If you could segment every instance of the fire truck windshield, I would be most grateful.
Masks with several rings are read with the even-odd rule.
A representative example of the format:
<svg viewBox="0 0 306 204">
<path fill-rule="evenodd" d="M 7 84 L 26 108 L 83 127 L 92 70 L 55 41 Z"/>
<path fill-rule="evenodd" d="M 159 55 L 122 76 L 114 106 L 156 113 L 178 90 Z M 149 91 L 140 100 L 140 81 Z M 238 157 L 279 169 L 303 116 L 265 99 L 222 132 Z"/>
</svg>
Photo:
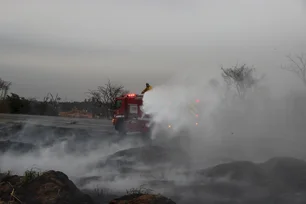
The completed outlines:
<svg viewBox="0 0 306 204">
<path fill-rule="evenodd" d="M 114 108 L 117 109 L 119 109 L 121 107 L 122 101 L 123 100 L 116 100 Z"/>
</svg>

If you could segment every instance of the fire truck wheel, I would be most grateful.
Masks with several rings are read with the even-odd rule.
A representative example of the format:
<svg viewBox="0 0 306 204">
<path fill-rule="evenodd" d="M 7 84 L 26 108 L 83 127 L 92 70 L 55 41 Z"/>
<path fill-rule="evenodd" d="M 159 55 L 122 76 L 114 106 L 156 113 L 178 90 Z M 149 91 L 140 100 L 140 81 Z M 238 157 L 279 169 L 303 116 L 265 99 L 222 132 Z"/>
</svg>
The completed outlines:
<svg viewBox="0 0 306 204">
<path fill-rule="evenodd" d="M 117 121 L 115 129 L 119 132 L 119 135 L 125 135 L 126 133 L 124 125 L 124 120 L 120 119 L 122 120 L 119 120 Z"/>
</svg>

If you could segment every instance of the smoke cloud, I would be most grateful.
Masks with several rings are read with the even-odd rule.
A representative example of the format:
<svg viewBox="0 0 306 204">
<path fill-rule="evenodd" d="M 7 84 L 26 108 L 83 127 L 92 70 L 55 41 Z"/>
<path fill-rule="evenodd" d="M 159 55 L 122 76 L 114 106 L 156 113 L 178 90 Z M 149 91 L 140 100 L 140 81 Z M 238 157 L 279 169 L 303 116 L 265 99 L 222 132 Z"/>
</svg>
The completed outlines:
<svg viewBox="0 0 306 204">
<path fill-rule="evenodd" d="M 143 112 L 152 116 L 154 125 L 152 137 L 155 137 L 158 131 L 158 128 L 167 128 L 171 131 L 167 131 L 169 136 L 177 134 L 182 131 L 195 132 L 199 131 L 203 133 L 210 131 L 213 125 L 210 118 L 214 111 L 219 105 L 224 94 L 218 85 L 213 84 L 213 80 L 208 83 L 204 80 L 201 80 L 198 76 L 189 74 L 188 76 L 183 73 L 172 78 L 168 83 L 155 87 L 152 91 L 148 92 L 144 95 L 144 99 Z"/>
<path fill-rule="evenodd" d="M 207 164 L 212 161 L 244 160 L 261 161 L 274 156 L 285 156 L 304 157 L 305 151 L 302 146 L 306 144 L 306 140 L 303 134 L 305 131 L 305 122 L 306 116 L 302 102 L 306 102 L 305 91 L 305 87 L 290 86 L 290 92 L 282 92 L 281 88 L 269 85 L 272 83 L 268 75 L 255 87 L 248 91 L 245 99 L 243 100 L 238 97 L 234 89 L 228 89 L 220 74 L 207 79 L 200 78 L 204 73 L 183 73 L 177 75 L 163 85 L 155 87 L 144 95 L 144 102 L 143 109 L 146 114 L 150 114 L 155 124 L 156 124 L 153 137 L 158 136 L 158 128 L 163 127 L 167 127 L 169 123 L 174 128 L 169 128 L 169 132 L 168 136 L 173 137 L 184 134 L 189 140 L 188 147 L 197 164 L 203 163 Z M 198 117 L 191 113 L 192 105 L 196 106 Z M 277 85 L 284 78 L 279 78 L 279 81 L 274 81 Z M 197 99 L 199 103 L 195 103 Z M 198 125 L 194 125 L 197 121 Z"/>
</svg>

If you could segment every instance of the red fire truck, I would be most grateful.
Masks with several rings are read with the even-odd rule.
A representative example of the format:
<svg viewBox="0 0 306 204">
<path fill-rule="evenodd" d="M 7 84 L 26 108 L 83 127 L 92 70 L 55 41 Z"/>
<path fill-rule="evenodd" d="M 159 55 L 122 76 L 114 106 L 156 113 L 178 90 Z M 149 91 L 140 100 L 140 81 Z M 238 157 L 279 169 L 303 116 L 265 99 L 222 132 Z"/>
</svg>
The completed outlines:
<svg viewBox="0 0 306 204">
<path fill-rule="evenodd" d="M 143 95 L 133 94 L 135 93 L 130 93 L 116 98 L 115 102 L 113 105 L 113 110 L 114 112 L 112 122 L 116 130 L 121 134 L 125 134 L 129 132 L 139 132 L 146 135 L 150 132 L 152 126 L 149 115 L 145 115 L 142 111 L 143 99 Z M 190 104 L 188 108 L 190 112 L 196 126 L 198 125 L 199 114 L 195 105 L 200 102 L 198 99 L 192 104 Z M 172 124 L 164 124 L 168 126 L 167 128 L 172 128 Z"/>
<path fill-rule="evenodd" d="M 147 115 L 143 115 L 143 113 L 141 109 L 143 101 L 143 95 L 138 95 L 133 93 L 129 93 L 120 97 L 117 97 L 113 106 L 114 115 L 113 116 L 112 122 L 116 130 L 121 134 L 125 134 L 128 132 L 138 132 L 145 133 L 145 134 L 150 132 L 149 123 L 151 118 Z"/>
</svg>

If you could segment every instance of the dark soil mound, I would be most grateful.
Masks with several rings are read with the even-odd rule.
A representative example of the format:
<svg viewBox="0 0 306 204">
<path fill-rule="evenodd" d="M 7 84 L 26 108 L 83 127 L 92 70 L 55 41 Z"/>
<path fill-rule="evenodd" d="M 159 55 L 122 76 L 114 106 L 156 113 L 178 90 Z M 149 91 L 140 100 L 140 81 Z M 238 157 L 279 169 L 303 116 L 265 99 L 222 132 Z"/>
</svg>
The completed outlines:
<svg viewBox="0 0 306 204">
<path fill-rule="evenodd" d="M 2 177 L 0 185 L 0 203 L 6 203 L 9 201 L 14 201 L 10 203 L 17 203 L 42 204 L 46 203 L 53 204 L 72 203 L 77 204 L 93 204 L 92 200 L 89 196 L 82 193 L 64 173 L 56 171 L 51 170 L 40 175 L 34 172 L 29 172 L 24 176 L 16 176 L 18 175 L 11 176 L 9 175 Z"/>
<path fill-rule="evenodd" d="M 283 157 L 276 157 L 278 158 L 273 158 L 261 164 L 258 165 L 265 170 L 269 176 L 270 180 L 272 180 L 274 190 L 275 189 L 287 191 L 305 191 L 306 189 L 306 162 L 303 160 L 293 158 Z"/>
<path fill-rule="evenodd" d="M 299 190 L 306 190 L 306 162 L 303 160 L 292 158 L 282 157 L 277 158 L 273 158 L 263 163 L 256 164 L 251 162 L 245 161 L 241 161 L 222 164 L 203 170 L 199 172 L 200 175 L 210 179 L 210 181 L 222 178 L 226 178 L 230 181 L 240 181 L 248 183 L 254 185 L 273 185 L 270 187 L 285 187 L 296 191 Z"/>
<path fill-rule="evenodd" d="M 110 203 L 111 204 L 176 204 L 172 200 L 165 197 L 159 195 L 145 194 L 136 194 L 134 195 L 127 195 L 117 199 L 112 200 Z"/>
<path fill-rule="evenodd" d="M 128 149 L 116 152 L 97 164 L 96 167 L 101 168 L 111 168 L 122 173 L 127 173 L 131 172 L 135 173 L 138 171 L 145 173 L 147 168 L 148 171 L 152 171 L 152 168 L 156 168 L 162 170 L 163 166 L 167 166 L 167 168 L 172 168 L 185 167 L 189 164 L 190 160 L 187 154 L 179 149 L 174 149 L 157 146 L 148 145 L 146 146 Z"/>
<path fill-rule="evenodd" d="M 236 161 L 238 162 L 234 162 L 223 164 L 221 164 L 203 171 L 201 173 L 207 177 L 212 179 L 217 178 L 223 178 L 228 179 L 234 181 L 239 181 L 251 184 L 255 184 L 256 185 L 261 184 L 265 184 L 267 180 L 267 176 L 265 171 L 258 165 L 254 163 L 246 161 Z"/>
<path fill-rule="evenodd" d="M 295 204 L 306 203 L 306 162 L 302 160 L 291 158 L 273 158 L 263 163 L 254 163 L 246 161 L 240 161 L 217 165 L 213 167 L 199 171 L 195 181 L 191 186 L 187 186 L 175 189 L 177 196 L 181 191 L 181 196 L 176 197 L 176 199 L 181 201 L 186 199 L 184 195 L 192 194 L 194 199 L 202 200 L 205 203 L 265 203 L 269 204 L 276 203 L 288 203 Z"/>
</svg>

